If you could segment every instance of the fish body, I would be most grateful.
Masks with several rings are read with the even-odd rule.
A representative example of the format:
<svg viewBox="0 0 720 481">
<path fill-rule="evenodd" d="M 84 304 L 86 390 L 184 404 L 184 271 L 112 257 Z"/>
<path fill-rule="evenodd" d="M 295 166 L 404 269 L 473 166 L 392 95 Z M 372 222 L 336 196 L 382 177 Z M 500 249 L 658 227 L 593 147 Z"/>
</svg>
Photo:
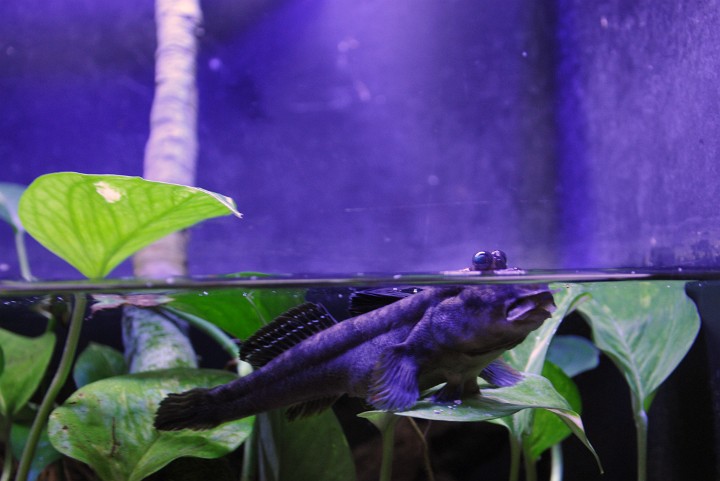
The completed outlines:
<svg viewBox="0 0 720 481">
<path fill-rule="evenodd" d="M 249 375 L 213 388 L 198 388 L 179 394 L 171 394 L 162 401 L 155 420 L 155 427 L 165 430 L 210 428 L 225 422 L 277 408 L 289 407 L 288 416 L 292 418 L 313 414 L 330 406 L 343 394 L 362 398 L 379 410 L 404 410 L 416 403 L 422 391 L 442 383 L 447 383 L 434 397 L 439 403 L 459 399 L 462 395 L 478 391 L 477 376 L 497 385 L 513 385 L 521 375 L 496 359 L 506 350 L 518 344 L 552 314 L 554 307 L 553 296 L 546 286 L 515 284 L 492 285 L 427 287 L 378 309 L 338 322 L 319 304 L 307 303 L 290 310 L 260 330 L 241 346 L 241 357 L 257 368 Z"/>
</svg>

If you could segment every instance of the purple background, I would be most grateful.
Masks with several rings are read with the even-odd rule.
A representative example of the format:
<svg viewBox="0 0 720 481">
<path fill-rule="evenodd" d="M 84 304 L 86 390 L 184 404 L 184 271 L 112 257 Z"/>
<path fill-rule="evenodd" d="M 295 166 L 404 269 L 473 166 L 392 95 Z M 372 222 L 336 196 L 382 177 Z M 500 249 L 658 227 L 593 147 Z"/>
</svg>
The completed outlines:
<svg viewBox="0 0 720 481">
<path fill-rule="evenodd" d="M 473 253 L 480 248 L 502 248 L 509 253 L 511 264 L 531 268 L 612 267 L 658 265 L 718 266 L 718 152 L 720 145 L 720 1 L 584 1 L 370 0 L 217 0 L 204 2 L 205 27 L 198 66 L 200 97 L 198 186 L 234 197 L 245 219 L 223 218 L 207 222 L 192 230 L 191 274 L 217 274 L 245 270 L 305 273 L 440 270 L 465 266 Z M 140 175 L 153 90 L 154 22 L 151 2 L 135 0 L 4 0 L 0 6 L 0 180 L 27 184 L 40 174 L 55 171 Z M 31 266 L 36 275 L 47 278 L 78 277 L 76 272 L 30 241 Z M 0 277 L 19 276 L 10 227 L 0 224 Z M 111 275 L 130 275 L 126 263 Z"/>
</svg>

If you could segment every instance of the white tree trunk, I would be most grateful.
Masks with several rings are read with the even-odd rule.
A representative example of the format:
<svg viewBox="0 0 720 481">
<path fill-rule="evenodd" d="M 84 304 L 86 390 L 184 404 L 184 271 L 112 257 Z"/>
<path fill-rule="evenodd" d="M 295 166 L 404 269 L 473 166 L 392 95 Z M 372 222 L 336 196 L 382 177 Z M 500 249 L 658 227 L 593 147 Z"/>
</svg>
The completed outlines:
<svg viewBox="0 0 720 481">
<path fill-rule="evenodd" d="M 197 117 L 196 56 L 198 47 L 196 36 L 200 29 L 202 18 L 199 0 L 156 0 L 157 48 L 156 52 L 155 93 L 150 118 L 150 136 L 145 150 L 144 175 L 146 179 L 186 185 L 195 185 L 197 149 Z M 187 274 L 187 261 L 186 256 L 187 232 L 178 232 L 158 241 L 135 255 L 133 260 L 135 276 L 158 278 Z"/>
</svg>

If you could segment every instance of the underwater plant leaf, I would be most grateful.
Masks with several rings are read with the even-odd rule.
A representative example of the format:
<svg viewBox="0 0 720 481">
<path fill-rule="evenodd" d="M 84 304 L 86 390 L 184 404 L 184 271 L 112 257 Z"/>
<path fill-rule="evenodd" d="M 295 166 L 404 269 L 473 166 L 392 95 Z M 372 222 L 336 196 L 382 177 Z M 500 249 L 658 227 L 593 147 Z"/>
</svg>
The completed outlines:
<svg viewBox="0 0 720 481">
<path fill-rule="evenodd" d="M 352 480 L 356 479 L 355 468 L 349 446 L 337 419 L 331 409 L 316 415 L 292 421 L 287 420 L 283 410 L 274 410 L 257 416 L 258 465 L 260 481 L 283 481 Z"/>
<path fill-rule="evenodd" d="M 301 289 L 258 289 L 241 291 L 237 289 L 213 289 L 197 292 L 173 293 L 171 301 L 161 307 L 170 310 L 181 316 L 185 314 L 193 315 L 210 322 L 238 339 L 247 339 L 258 329 L 271 321 L 276 317 L 291 308 L 303 302 L 305 291 Z"/>
<path fill-rule="evenodd" d="M 11 225 L 15 231 L 25 231 L 18 215 L 18 206 L 19 200 L 25 190 L 25 186 L 19 184 L 3 182 L 0 182 L 0 219 L 3 219 Z"/>
<path fill-rule="evenodd" d="M 4 417 L 13 416 L 27 403 L 41 382 L 51 358 L 55 343 L 55 335 L 50 332 L 46 332 L 40 336 L 32 338 L 16 334 L 0 328 L 0 344 L 2 348 L 4 360 L 4 368 L 0 378 L 0 414 Z"/>
<path fill-rule="evenodd" d="M 199 188 L 149 181 L 141 178 L 115 175 L 90 175 L 71 172 L 62 172 L 40 176 L 27 188 L 19 202 L 19 216 L 26 230 L 40 243 L 91 279 L 103 278 L 121 262 L 140 249 L 169 234 L 210 218 L 232 214 L 240 216 L 232 199 Z"/>
<path fill-rule="evenodd" d="M 573 377 L 579 374 L 593 369 L 597 367 L 599 363 L 599 351 L 597 347 L 584 337 L 572 335 L 557 335 L 552 338 L 547 354 L 546 359 L 553 363 L 565 372 L 569 377 Z"/>
<path fill-rule="evenodd" d="M 588 319 L 592 330 L 594 342 L 613 362 L 623 374 L 633 394 L 647 410 L 654 393 L 680 362 L 693 344 L 700 327 L 700 319 L 695 306 L 684 292 L 685 281 L 662 282 L 632 281 L 595 284 L 587 289 L 592 298 L 577 309 Z"/>
<path fill-rule="evenodd" d="M 532 459 L 537 460 L 543 452 L 566 438 L 571 434 L 571 430 L 555 415 L 545 410 L 536 410 L 533 415 L 532 426 L 529 437 L 523 442 L 527 442 Z M 572 380 L 562 369 L 550 362 L 546 361 L 542 375 L 551 382 L 556 391 L 566 400 L 574 412 L 580 414 L 582 410 L 582 404 L 578 388 Z"/>
<path fill-rule="evenodd" d="M 94 381 L 127 373 L 127 364 L 122 353 L 117 350 L 107 346 L 91 342 L 81 354 L 76 359 L 73 371 L 73 378 L 77 387 L 79 388 Z"/>
<path fill-rule="evenodd" d="M 48 438 L 47 429 L 42 429 L 28 473 L 27 481 L 34 481 L 47 466 L 60 459 L 63 456 L 53 447 Z M 11 444 L 13 456 L 17 459 L 20 459 L 27 440 L 30 433 L 30 427 L 23 424 L 13 423 L 11 430 Z"/>
<path fill-rule="evenodd" d="M 127 375 L 104 379 L 85 386 L 74 393 L 63 404 L 51 413 L 48 427 L 49 437 L 54 447 L 62 453 L 88 464 L 105 481 L 139 481 L 176 459 L 185 456 L 212 458 L 220 457 L 234 450 L 249 436 L 252 426 L 252 417 L 230 422 L 205 431 L 158 431 L 153 428 L 154 415 L 159 403 L 168 393 L 181 392 L 198 386 L 208 387 L 232 381 L 236 377 L 224 371 L 184 368 L 175 368 Z"/>
</svg>

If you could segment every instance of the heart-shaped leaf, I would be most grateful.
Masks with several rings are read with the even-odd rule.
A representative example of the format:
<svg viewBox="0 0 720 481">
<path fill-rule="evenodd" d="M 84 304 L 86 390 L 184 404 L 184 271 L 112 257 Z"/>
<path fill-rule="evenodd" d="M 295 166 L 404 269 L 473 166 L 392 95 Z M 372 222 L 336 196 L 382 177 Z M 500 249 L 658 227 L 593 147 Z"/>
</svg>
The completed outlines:
<svg viewBox="0 0 720 481">
<path fill-rule="evenodd" d="M 103 481 L 139 481 L 179 457 L 190 456 L 205 458 L 217 458 L 235 450 L 248 436 L 252 427 L 252 417 L 223 424 L 213 429 L 202 431 L 185 430 L 171 432 L 154 430 L 153 418 L 160 401 L 170 392 L 180 392 L 199 386 L 208 387 L 232 381 L 236 377 L 225 371 L 178 368 L 126 375 L 102 380 L 84 386 L 69 397 L 62 406 L 52 412 L 48 427 L 51 442 L 59 452 L 89 464 Z"/>
<path fill-rule="evenodd" d="M 588 289 L 592 299 L 580 306 L 578 310 L 587 317 L 592 328 L 594 342 L 610 358 L 623 374 L 633 394 L 647 410 L 655 392 L 665 379 L 669 376 L 691 347 L 699 331 L 700 321 L 695 305 L 684 293 L 685 282 L 620 282 L 596 284 Z"/>
<path fill-rule="evenodd" d="M 37 241 L 72 265 L 88 278 L 103 278 L 121 262 L 140 249 L 169 234 L 210 218 L 232 214 L 239 215 L 232 199 L 199 188 L 149 181 L 141 178 L 112 175 L 89 175 L 70 172 L 42 175 L 30 185 L 20 199 L 19 216 L 26 229 Z"/>
<path fill-rule="evenodd" d="M 0 377 L 0 415 L 6 418 L 14 415 L 28 402 L 42 380 L 52 355 L 55 342 L 55 337 L 53 333 L 47 332 L 38 337 L 32 338 L 19 335 L 0 328 L 0 345 L 2 349 L 4 360 L 4 368 Z"/>
<path fill-rule="evenodd" d="M 73 371 L 73 376 L 75 383 L 78 388 L 95 381 L 127 373 L 127 364 L 122 353 L 111 347 L 91 342 L 81 354 L 76 359 Z"/>
</svg>

